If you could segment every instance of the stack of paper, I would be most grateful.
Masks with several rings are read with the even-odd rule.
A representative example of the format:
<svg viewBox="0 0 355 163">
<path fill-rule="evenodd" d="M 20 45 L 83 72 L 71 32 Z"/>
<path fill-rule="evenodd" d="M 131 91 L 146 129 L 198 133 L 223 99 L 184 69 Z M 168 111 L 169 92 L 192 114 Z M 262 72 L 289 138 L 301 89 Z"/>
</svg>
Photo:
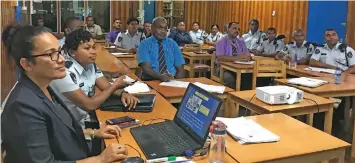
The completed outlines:
<svg viewBox="0 0 355 163">
<path fill-rule="evenodd" d="M 196 83 L 192 83 L 203 89 L 209 92 L 223 94 L 225 89 L 225 86 L 217 86 L 205 84 L 197 82 L 194 82 Z"/>
<path fill-rule="evenodd" d="M 241 62 L 243 61 L 234 61 L 234 63 L 241 64 L 248 64 L 249 65 L 254 64 L 255 61 Z"/>
<path fill-rule="evenodd" d="M 124 91 L 125 91 L 131 94 L 140 93 L 149 92 L 150 90 L 147 84 L 146 84 L 142 82 L 139 81 L 137 82 L 132 85 L 128 86 L 125 89 L 124 87 Z"/>
<path fill-rule="evenodd" d="M 274 134 L 268 130 L 264 128 L 263 127 L 252 120 L 248 120 L 243 117 L 235 118 L 227 118 L 217 117 L 216 120 L 222 121 L 227 127 L 227 132 L 234 138 L 238 140 L 238 142 L 242 144 L 255 143 L 275 142 L 280 140 L 280 137 Z"/>
<path fill-rule="evenodd" d="M 168 82 L 163 82 L 158 85 L 166 86 L 175 87 L 183 88 L 187 88 L 189 84 L 189 82 L 180 81 L 174 80 L 172 80 Z"/>
<path fill-rule="evenodd" d="M 117 52 L 113 53 L 110 53 L 115 56 L 128 55 L 132 53 L 126 53 Z"/>
<path fill-rule="evenodd" d="M 301 77 L 299 78 L 293 78 L 288 80 L 287 83 L 292 84 L 304 86 L 308 87 L 312 87 L 312 88 L 320 86 L 329 82 L 327 81 L 316 79 L 314 79 L 305 77 Z"/>
<path fill-rule="evenodd" d="M 320 68 L 316 67 L 307 67 L 309 68 L 305 68 L 305 70 L 317 72 L 322 72 L 326 73 L 335 74 L 335 70 L 333 69 Z"/>
</svg>

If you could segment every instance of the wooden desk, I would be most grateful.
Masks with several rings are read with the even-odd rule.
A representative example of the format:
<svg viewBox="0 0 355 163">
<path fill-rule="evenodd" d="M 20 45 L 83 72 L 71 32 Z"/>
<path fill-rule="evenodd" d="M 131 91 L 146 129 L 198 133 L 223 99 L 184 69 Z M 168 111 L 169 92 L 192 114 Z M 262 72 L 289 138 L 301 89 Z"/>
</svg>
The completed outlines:
<svg viewBox="0 0 355 163">
<path fill-rule="evenodd" d="M 311 127 L 313 124 L 313 113 L 321 112 L 325 112 L 324 132 L 331 134 L 333 109 L 333 105 L 335 102 L 331 100 L 318 96 L 307 93 L 303 94 L 305 99 L 300 102 L 291 105 L 287 104 L 283 105 L 270 105 L 265 103 L 261 101 L 255 97 L 255 90 L 247 90 L 249 91 L 229 92 L 228 95 L 229 100 L 245 107 L 251 110 L 260 114 L 266 114 L 270 113 L 281 112 L 287 115 L 292 116 L 307 115 L 307 122 Z M 307 99 L 311 99 L 317 102 L 316 103 L 312 101 Z M 234 111 L 229 111 L 232 112 Z"/>
<path fill-rule="evenodd" d="M 153 90 L 152 93 L 156 93 L 156 102 L 153 111 L 150 113 L 144 113 L 122 112 L 112 112 L 106 111 L 96 110 L 97 117 L 100 123 L 100 124 L 104 124 L 107 119 L 109 119 L 128 115 L 140 120 L 141 120 L 142 123 L 143 121 L 152 119 L 157 118 L 161 118 L 168 119 L 172 120 L 176 112 L 176 109 L 166 100 L 159 94 L 157 93 Z M 127 128 L 122 130 L 122 137 L 119 138 L 120 143 L 123 144 L 128 144 L 132 146 L 141 153 L 142 158 L 146 160 L 144 154 L 129 131 L 129 128 Z M 139 154 L 133 149 L 127 146 L 128 153 L 128 157 L 132 157 L 139 156 Z M 225 154 L 225 162 L 228 163 L 234 163 L 237 162 L 232 159 L 229 155 Z M 113 143 L 117 143 L 116 139 L 105 139 L 104 141 L 106 145 L 112 144 Z M 195 162 L 202 163 L 208 163 L 208 157 L 201 160 Z M 149 121 L 144 123 L 146 124 L 150 123 Z M 158 120 L 153 122 L 159 122 Z"/>
<path fill-rule="evenodd" d="M 204 63 L 204 61 L 209 60 L 211 60 L 212 56 L 212 55 L 207 53 L 205 54 L 197 54 L 193 52 L 182 52 L 184 58 L 189 60 L 189 63 L 185 64 L 184 67 L 185 70 L 189 71 L 189 76 L 190 78 L 194 77 L 195 73 L 195 61 L 199 61 L 200 63 Z"/>
<path fill-rule="evenodd" d="M 96 44 L 96 53 L 97 55 L 95 63 L 101 70 L 101 71 L 112 72 L 120 72 L 121 74 L 125 74 L 129 73 L 129 69 L 123 63 L 123 62 L 112 55 L 101 45 L 100 44 Z"/>
<path fill-rule="evenodd" d="M 208 50 L 214 47 L 214 46 L 208 44 L 204 44 L 203 46 L 202 44 L 202 50 Z"/>
<path fill-rule="evenodd" d="M 181 88 L 164 86 L 160 86 L 161 81 L 156 80 L 154 81 L 145 81 L 149 86 L 161 94 L 165 99 L 171 103 L 180 103 L 185 93 L 186 89 L 187 88 Z M 216 94 L 218 97 L 224 100 L 224 104 L 222 107 L 224 110 L 224 114 L 227 115 L 230 113 L 228 111 L 233 109 L 234 108 L 233 106 L 229 106 L 229 102 L 225 99 L 227 99 L 227 92 L 231 92 L 235 90 L 232 89 L 227 87 L 225 89 L 225 93 L 223 94 Z M 220 86 L 222 86 L 222 85 L 216 82 L 211 80 L 204 77 L 200 77 L 202 78 L 192 78 L 178 79 L 179 81 L 192 82 L 199 82 L 205 84 Z M 227 108 L 233 108 L 231 109 L 225 109 Z"/>
<path fill-rule="evenodd" d="M 278 163 L 312 163 L 337 158 L 338 163 L 344 163 L 345 148 L 349 146 L 349 144 L 330 135 L 316 129 L 282 113 L 276 113 L 272 114 L 260 115 L 245 118 L 251 119 L 280 137 L 280 142 L 256 144 L 242 145 L 235 142 L 231 137 L 227 136 L 226 143 L 227 151 L 241 163 L 259 162 Z"/>
<path fill-rule="evenodd" d="M 310 67 L 309 65 L 297 65 L 297 67 L 295 68 L 291 68 L 287 67 L 287 74 L 289 74 L 294 76 L 303 77 L 332 77 L 333 75 L 328 73 L 324 73 L 309 71 L 303 69 Z"/>
<path fill-rule="evenodd" d="M 220 83 L 224 84 L 224 78 L 223 80 L 224 73 L 227 69 L 228 70 L 236 73 L 236 91 L 240 91 L 241 81 L 241 74 L 244 73 L 253 73 L 253 69 L 254 65 L 239 64 L 232 62 L 220 62 Z"/>
</svg>

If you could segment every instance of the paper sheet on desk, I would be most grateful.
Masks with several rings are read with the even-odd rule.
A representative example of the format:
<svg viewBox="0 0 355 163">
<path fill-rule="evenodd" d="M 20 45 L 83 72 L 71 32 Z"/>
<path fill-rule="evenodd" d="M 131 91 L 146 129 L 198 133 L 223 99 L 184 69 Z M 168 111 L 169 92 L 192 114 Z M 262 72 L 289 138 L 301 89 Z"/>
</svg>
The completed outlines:
<svg viewBox="0 0 355 163">
<path fill-rule="evenodd" d="M 147 84 L 137 81 L 139 82 L 137 82 L 132 85 L 125 87 L 124 90 L 125 91 L 131 94 L 140 93 L 149 92 L 150 90 Z"/>
<path fill-rule="evenodd" d="M 225 86 L 218 86 L 205 84 L 197 82 L 194 82 L 196 83 L 192 83 L 203 89 L 209 92 L 223 94 L 225 89 Z"/>
<path fill-rule="evenodd" d="M 237 139 L 239 143 L 243 144 L 256 143 L 275 142 L 280 140 L 280 137 L 274 134 L 257 123 L 252 120 L 248 120 L 243 117 L 235 118 L 227 118 L 217 117 L 216 120 L 219 120 L 223 122 L 227 127 L 227 131 L 233 138 Z"/>
<path fill-rule="evenodd" d="M 320 68 L 316 67 L 310 67 L 303 69 L 306 70 L 316 72 L 322 72 L 326 73 L 335 74 L 335 70 L 333 69 Z"/>
<path fill-rule="evenodd" d="M 234 61 L 234 63 L 241 64 L 245 64 L 250 65 L 255 63 L 255 61 L 241 62 L 243 61 Z"/>
<path fill-rule="evenodd" d="M 314 88 L 328 83 L 328 81 L 327 81 L 316 79 L 304 77 L 299 77 L 301 78 L 293 78 L 288 80 L 287 83 L 292 84 L 300 85 L 303 86 L 310 87 Z"/>
<path fill-rule="evenodd" d="M 125 53 L 118 52 L 114 53 L 110 53 L 115 56 L 128 55 L 132 53 Z"/>
<path fill-rule="evenodd" d="M 172 80 L 168 82 L 163 82 L 158 85 L 166 86 L 175 87 L 183 88 L 187 88 L 189 83 L 189 82 L 180 81 L 174 80 Z"/>
</svg>

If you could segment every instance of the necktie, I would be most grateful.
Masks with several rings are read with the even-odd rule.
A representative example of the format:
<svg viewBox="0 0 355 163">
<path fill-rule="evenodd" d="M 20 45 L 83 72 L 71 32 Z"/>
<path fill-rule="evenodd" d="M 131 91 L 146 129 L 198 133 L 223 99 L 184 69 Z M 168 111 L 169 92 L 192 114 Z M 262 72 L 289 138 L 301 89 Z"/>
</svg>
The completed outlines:
<svg viewBox="0 0 355 163">
<path fill-rule="evenodd" d="M 159 71 L 161 74 L 165 73 L 165 72 L 167 69 L 165 59 L 164 53 L 163 46 L 161 41 L 158 41 L 159 47 L 159 54 L 158 56 L 159 60 L 158 58 L 159 64 Z"/>
<path fill-rule="evenodd" d="M 232 55 L 235 56 L 237 55 L 237 51 L 236 44 L 235 40 L 233 40 L 231 41 L 232 45 Z"/>
</svg>

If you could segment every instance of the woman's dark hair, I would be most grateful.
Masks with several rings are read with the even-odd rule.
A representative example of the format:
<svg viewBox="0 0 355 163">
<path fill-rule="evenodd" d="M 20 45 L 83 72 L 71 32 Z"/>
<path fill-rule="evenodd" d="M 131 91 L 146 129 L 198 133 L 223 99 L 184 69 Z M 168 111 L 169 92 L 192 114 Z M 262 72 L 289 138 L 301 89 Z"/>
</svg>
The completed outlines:
<svg viewBox="0 0 355 163">
<path fill-rule="evenodd" d="M 34 49 L 34 38 L 46 32 L 43 28 L 33 27 L 35 26 L 24 25 L 16 22 L 7 26 L 2 33 L 2 35 L 1 39 L 6 49 L 6 55 L 13 58 L 18 67 L 22 69 L 20 65 L 20 59 L 22 58 L 26 58 L 34 63 L 35 63 L 32 57 L 32 52 Z"/>
<path fill-rule="evenodd" d="M 217 28 L 218 29 L 219 29 L 219 25 L 217 24 L 213 24 L 211 27 L 211 29 L 216 26 Z"/>
<path fill-rule="evenodd" d="M 77 50 L 79 45 L 82 43 L 88 42 L 93 38 L 90 32 L 87 31 L 82 28 L 80 29 L 78 29 L 72 32 L 66 37 L 64 46 L 62 47 L 66 50 Z"/>
</svg>

